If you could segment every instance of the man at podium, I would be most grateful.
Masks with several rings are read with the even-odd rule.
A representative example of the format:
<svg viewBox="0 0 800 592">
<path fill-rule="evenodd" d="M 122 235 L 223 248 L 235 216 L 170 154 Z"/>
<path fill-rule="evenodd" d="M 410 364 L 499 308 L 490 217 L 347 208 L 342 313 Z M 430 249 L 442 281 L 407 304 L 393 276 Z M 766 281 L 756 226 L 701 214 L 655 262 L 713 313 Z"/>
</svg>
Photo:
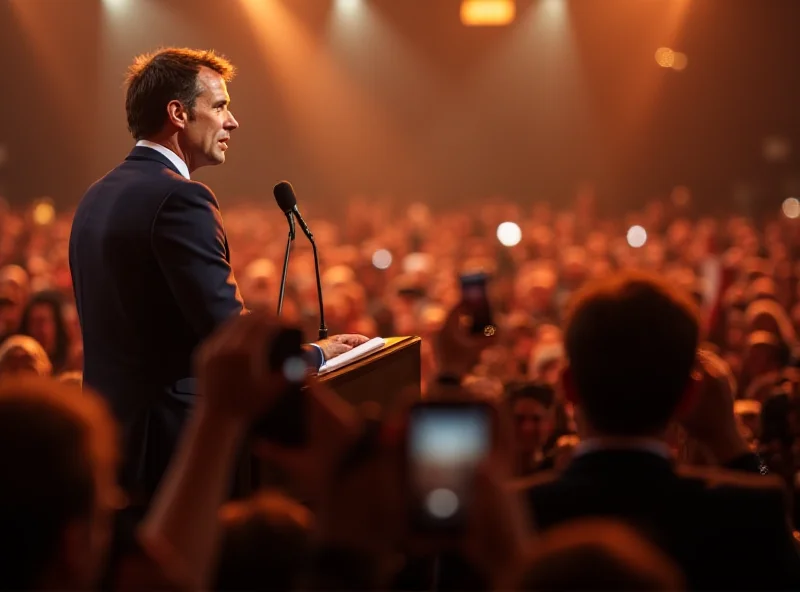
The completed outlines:
<svg viewBox="0 0 800 592">
<path fill-rule="evenodd" d="M 170 48 L 136 58 L 128 73 L 126 102 L 127 124 L 137 144 L 123 162 L 91 186 L 81 201 L 74 216 L 69 249 L 70 265 L 84 344 L 84 381 L 108 401 L 123 429 L 125 462 L 120 480 L 136 504 L 146 504 L 154 492 L 169 461 L 196 394 L 191 362 L 192 351 L 224 320 L 244 312 L 244 304 L 230 265 L 230 254 L 217 199 L 207 186 L 190 178 L 195 169 L 224 163 L 231 135 L 239 126 L 230 109 L 226 83 L 233 77 L 233 65 L 214 52 Z M 308 358 L 316 367 L 368 340 L 363 336 L 343 335 L 307 347 Z"/>
</svg>

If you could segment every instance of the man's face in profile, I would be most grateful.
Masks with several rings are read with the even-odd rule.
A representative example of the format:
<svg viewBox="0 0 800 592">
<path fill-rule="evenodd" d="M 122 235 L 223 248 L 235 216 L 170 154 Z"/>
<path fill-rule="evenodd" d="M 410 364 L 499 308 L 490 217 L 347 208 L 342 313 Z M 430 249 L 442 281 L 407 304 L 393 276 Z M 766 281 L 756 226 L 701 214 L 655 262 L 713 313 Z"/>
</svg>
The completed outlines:
<svg viewBox="0 0 800 592">
<path fill-rule="evenodd" d="M 225 81 L 221 75 L 206 67 L 200 69 L 197 78 L 197 83 L 201 91 L 191 112 L 191 116 L 182 132 L 181 137 L 184 153 L 188 155 L 191 169 L 224 163 L 231 132 L 240 126 L 229 109 L 230 100 Z"/>
</svg>

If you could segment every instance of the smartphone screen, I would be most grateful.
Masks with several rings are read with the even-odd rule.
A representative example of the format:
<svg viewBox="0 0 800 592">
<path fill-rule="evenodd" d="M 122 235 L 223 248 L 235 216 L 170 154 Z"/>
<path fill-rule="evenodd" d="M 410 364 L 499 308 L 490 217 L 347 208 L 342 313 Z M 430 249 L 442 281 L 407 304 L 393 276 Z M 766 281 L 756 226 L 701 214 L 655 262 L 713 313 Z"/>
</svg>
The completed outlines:
<svg viewBox="0 0 800 592">
<path fill-rule="evenodd" d="M 487 291 L 487 275 L 483 273 L 461 275 L 460 279 L 462 295 L 461 300 L 470 317 L 469 329 L 471 334 L 476 335 L 490 334 L 494 326 L 493 317 Z"/>
<path fill-rule="evenodd" d="M 407 474 L 411 506 L 412 527 L 415 531 L 429 534 L 456 533 L 463 530 L 472 492 L 475 470 L 491 451 L 493 424 L 491 407 L 482 403 L 420 403 L 412 408 L 409 419 L 407 439 Z"/>
</svg>

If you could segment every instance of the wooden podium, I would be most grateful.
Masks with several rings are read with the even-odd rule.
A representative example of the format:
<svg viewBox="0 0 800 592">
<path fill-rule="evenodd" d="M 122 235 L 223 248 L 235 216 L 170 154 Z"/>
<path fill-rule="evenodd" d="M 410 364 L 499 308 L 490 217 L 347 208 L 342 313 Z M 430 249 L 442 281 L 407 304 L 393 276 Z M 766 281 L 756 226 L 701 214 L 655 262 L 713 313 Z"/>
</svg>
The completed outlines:
<svg viewBox="0 0 800 592">
<path fill-rule="evenodd" d="M 386 343 L 383 347 L 352 363 L 320 376 L 319 380 L 345 400 L 356 406 L 369 402 L 377 403 L 385 410 L 401 400 L 419 399 L 421 395 L 421 339 L 417 337 L 394 337 L 385 339 Z"/>
<path fill-rule="evenodd" d="M 354 406 L 358 406 L 368 403 L 377 403 L 384 412 L 402 401 L 417 400 L 421 397 L 421 339 L 417 337 L 393 337 L 385 339 L 385 345 L 362 358 L 345 366 L 319 376 L 318 380 Z M 252 457 L 243 463 L 236 477 L 237 487 L 237 497 L 245 497 L 261 487 L 270 486 L 287 487 L 286 479 L 270 467 Z"/>
</svg>

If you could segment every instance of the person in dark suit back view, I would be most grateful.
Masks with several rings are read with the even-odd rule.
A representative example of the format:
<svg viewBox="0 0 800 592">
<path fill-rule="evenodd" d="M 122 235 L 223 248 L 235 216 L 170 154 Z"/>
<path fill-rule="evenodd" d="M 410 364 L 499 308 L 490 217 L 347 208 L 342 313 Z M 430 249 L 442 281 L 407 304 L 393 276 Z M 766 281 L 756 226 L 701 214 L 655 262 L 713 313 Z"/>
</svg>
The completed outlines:
<svg viewBox="0 0 800 592">
<path fill-rule="evenodd" d="M 235 70 L 227 60 L 211 51 L 170 48 L 136 58 L 128 73 L 126 105 L 128 127 L 137 143 L 125 160 L 90 187 L 77 208 L 70 237 L 69 259 L 84 345 L 84 382 L 107 398 L 123 429 L 125 459 L 121 480 L 133 497 L 143 504 L 151 497 L 169 461 L 195 394 L 191 363 L 192 350 L 224 320 L 246 311 L 231 268 L 228 244 L 217 199 L 209 188 L 189 177 L 199 167 L 224 164 L 231 134 L 239 125 L 229 108 L 227 85 Z M 365 341 L 366 337 L 343 335 L 308 346 L 309 359 L 317 366 Z"/>
<path fill-rule="evenodd" d="M 779 478 L 759 473 L 759 459 L 750 453 L 735 424 L 732 394 L 713 387 L 709 353 L 698 352 L 699 327 L 697 310 L 689 298 L 657 278 L 632 272 L 616 275 L 586 287 L 573 299 L 567 318 L 565 342 L 569 365 L 562 377 L 565 396 L 574 404 L 581 441 L 564 472 L 540 474 L 515 484 L 528 501 L 538 527 L 545 530 L 578 518 L 609 518 L 625 521 L 659 545 L 684 571 L 689 589 L 800 589 L 800 557 L 789 526 L 785 494 Z M 709 468 L 680 468 L 674 463 L 666 440 L 668 428 L 678 419 L 691 437 L 709 449 L 720 466 Z"/>
</svg>

